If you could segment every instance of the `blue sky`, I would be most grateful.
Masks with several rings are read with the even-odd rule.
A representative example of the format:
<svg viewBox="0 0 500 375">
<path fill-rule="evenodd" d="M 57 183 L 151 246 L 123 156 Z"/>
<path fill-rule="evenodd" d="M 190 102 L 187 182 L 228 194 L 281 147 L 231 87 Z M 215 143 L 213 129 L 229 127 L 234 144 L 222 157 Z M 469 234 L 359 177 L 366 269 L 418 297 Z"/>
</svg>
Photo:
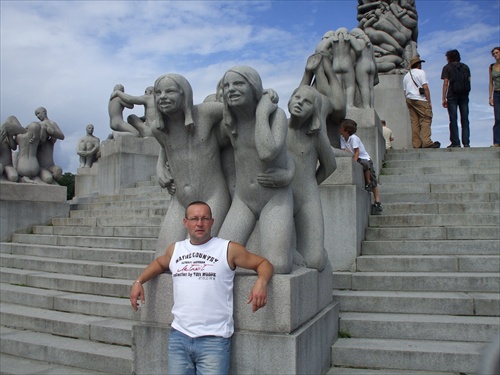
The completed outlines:
<svg viewBox="0 0 500 375">
<path fill-rule="evenodd" d="M 107 106 L 114 84 L 121 83 L 130 95 L 140 95 L 162 74 L 172 72 L 184 75 L 193 87 L 195 104 L 216 90 L 215 85 L 226 70 L 235 65 L 250 65 L 260 73 L 265 87 L 274 89 L 280 96 L 280 106 L 285 109 L 290 94 L 300 81 L 306 60 L 326 31 L 346 27 L 350 30 L 357 26 L 357 0 L 303 1 L 150 1 L 12 1 L 0 0 L 0 118 L 2 122 L 10 115 L 16 116 L 24 126 L 37 119 L 33 111 L 40 106 L 46 107 L 50 118 L 58 123 L 67 138 L 56 144 L 55 161 L 67 172 L 75 173 L 79 163 L 75 144 L 84 135 L 87 124 L 94 123 L 96 136 L 103 140 L 110 134 Z M 500 45 L 500 0 L 449 1 L 431 0 L 416 0 L 419 22 L 418 52 L 426 62 L 423 67 L 428 76 L 434 108 L 433 139 L 448 145 L 448 113 L 441 105 L 441 70 L 446 61 L 444 55 L 448 49 L 459 49 L 463 61 L 471 67 L 472 89 L 470 97 L 471 147 L 490 146 L 492 139 L 493 111 L 488 104 L 488 65 L 494 61 L 490 53 L 492 48 Z M 124 119 L 130 113 L 143 114 L 143 107 L 124 111 Z"/>
</svg>

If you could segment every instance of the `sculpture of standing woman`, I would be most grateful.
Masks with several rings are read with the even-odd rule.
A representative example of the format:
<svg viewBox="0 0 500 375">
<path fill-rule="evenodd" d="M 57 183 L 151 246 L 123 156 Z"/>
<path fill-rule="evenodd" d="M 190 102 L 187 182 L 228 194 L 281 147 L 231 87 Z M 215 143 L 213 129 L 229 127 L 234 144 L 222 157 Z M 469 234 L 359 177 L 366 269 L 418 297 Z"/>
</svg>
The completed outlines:
<svg viewBox="0 0 500 375">
<path fill-rule="evenodd" d="M 261 253 L 275 266 L 275 272 L 285 274 L 291 272 L 292 260 L 292 233 L 290 229 L 293 224 L 293 197 L 290 185 L 278 187 L 267 184 L 270 175 L 274 174 L 277 169 L 286 170 L 291 165 L 286 147 L 287 121 L 284 111 L 274 104 L 268 94 L 264 94 L 260 75 L 253 69 L 244 65 L 227 70 L 223 78 L 224 110 L 224 123 L 221 129 L 223 139 L 229 139 L 234 150 L 236 173 L 234 197 L 229 211 L 218 236 L 246 244 L 258 219 Z"/>
</svg>

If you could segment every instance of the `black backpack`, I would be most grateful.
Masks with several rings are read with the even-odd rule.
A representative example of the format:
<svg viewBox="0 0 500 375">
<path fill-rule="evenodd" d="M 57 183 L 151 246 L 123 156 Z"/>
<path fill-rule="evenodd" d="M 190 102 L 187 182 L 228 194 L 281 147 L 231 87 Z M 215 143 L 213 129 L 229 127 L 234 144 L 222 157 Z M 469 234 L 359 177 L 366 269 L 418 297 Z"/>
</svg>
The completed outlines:
<svg viewBox="0 0 500 375">
<path fill-rule="evenodd" d="M 469 77 L 470 76 L 470 72 L 468 68 L 465 64 L 458 62 L 450 64 L 449 77 L 449 81 L 451 93 L 457 95 L 468 95 L 471 89 Z"/>
</svg>

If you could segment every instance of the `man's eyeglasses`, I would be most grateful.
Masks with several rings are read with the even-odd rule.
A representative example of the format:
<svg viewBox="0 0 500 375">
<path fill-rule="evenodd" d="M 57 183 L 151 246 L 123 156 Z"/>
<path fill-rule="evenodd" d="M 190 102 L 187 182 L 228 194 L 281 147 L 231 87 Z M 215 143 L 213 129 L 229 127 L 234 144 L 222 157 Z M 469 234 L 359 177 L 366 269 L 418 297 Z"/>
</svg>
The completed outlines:
<svg viewBox="0 0 500 375">
<path fill-rule="evenodd" d="M 208 217 L 190 217 L 185 219 L 193 223 L 196 223 L 201 220 L 203 222 L 201 223 L 206 223 L 210 221 L 212 219 Z"/>
</svg>

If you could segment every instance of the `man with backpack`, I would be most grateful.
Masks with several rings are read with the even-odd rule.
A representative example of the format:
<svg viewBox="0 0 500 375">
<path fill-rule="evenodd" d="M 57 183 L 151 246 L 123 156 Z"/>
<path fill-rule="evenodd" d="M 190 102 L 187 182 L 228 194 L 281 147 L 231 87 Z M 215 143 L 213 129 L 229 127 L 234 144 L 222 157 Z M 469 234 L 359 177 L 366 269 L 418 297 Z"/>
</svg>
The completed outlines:
<svg viewBox="0 0 500 375">
<path fill-rule="evenodd" d="M 470 80 L 471 76 L 469 67 L 459 61 L 461 60 L 459 50 L 448 50 L 445 55 L 448 63 L 442 69 L 441 79 L 443 79 L 442 100 L 443 107 L 447 108 L 449 116 L 450 144 L 447 148 L 461 147 L 457 121 L 458 120 L 457 107 L 460 112 L 461 132 L 462 143 L 464 147 L 470 147 L 469 110 L 469 104 Z"/>
</svg>

